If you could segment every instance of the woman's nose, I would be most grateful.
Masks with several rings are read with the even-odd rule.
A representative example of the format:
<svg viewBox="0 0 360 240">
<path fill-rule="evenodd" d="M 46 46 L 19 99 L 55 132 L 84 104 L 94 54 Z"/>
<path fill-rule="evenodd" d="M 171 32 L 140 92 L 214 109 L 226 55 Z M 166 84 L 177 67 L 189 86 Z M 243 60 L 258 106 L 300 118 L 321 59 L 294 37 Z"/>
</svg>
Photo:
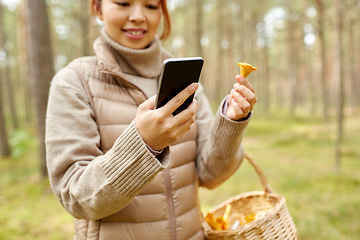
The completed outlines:
<svg viewBox="0 0 360 240">
<path fill-rule="evenodd" d="M 131 12 L 129 17 L 129 21 L 134 22 L 141 22 L 145 21 L 145 17 L 142 11 L 142 6 L 136 5 L 132 7 Z"/>
</svg>

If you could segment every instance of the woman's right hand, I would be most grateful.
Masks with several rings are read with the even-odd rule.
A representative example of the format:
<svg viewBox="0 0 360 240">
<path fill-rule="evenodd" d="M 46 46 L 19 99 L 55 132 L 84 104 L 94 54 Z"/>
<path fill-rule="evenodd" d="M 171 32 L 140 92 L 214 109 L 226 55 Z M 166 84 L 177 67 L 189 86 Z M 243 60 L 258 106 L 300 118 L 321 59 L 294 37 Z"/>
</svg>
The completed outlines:
<svg viewBox="0 0 360 240">
<path fill-rule="evenodd" d="M 158 151 L 166 147 L 175 142 L 187 132 L 189 131 L 191 126 L 195 121 L 195 115 L 198 105 L 195 99 L 189 107 L 175 116 L 171 115 L 183 102 L 197 90 L 199 85 L 197 83 L 193 83 L 178 94 L 163 107 L 154 110 L 155 106 L 156 95 L 139 105 L 135 121 L 136 126 L 145 143 L 154 150 Z"/>
</svg>

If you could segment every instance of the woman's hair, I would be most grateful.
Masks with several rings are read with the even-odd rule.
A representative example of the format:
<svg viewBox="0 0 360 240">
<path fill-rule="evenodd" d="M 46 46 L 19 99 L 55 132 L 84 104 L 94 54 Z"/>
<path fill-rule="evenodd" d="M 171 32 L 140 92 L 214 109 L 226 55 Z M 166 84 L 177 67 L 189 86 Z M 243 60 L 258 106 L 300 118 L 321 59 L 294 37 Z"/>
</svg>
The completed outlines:
<svg viewBox="0 0 360 240">
<path fill-rule="evenodd" d="M 170 35 L 171 31 L 171 24 L 170 15 L 167 6 L 167 0 L 160 0 L 162 12 L 163 12 L 163 18 L 164 22 L 163 27 L 163 31 L 160 37 L 160 39 L 165 39 Z M 101 8 L 101 0 L 90 0 L 92 1 L 91 4 L 92 16 L 95 16 L 95 10 Z"/>
</svg>

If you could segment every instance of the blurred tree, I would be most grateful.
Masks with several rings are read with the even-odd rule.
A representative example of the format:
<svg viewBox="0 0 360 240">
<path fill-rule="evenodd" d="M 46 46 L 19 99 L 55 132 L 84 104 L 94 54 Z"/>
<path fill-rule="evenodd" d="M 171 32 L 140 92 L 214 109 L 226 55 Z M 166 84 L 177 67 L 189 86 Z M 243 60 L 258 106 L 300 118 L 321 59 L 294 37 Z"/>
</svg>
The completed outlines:
<svg viewBox="0 0 360 240">
<path fill-rule="evenodd" d="M 243 32 L 242 39 L 243 37 L 243 51 L 242 49 L 243 55 L 243 62 L 253 62 L 251 58 L 252 53 L 252 38 L 254 30 L 252 22 L 253 21 L 252 16 L 252 10 L 251 1 L 247 1 L 243 0 L 242 3 L 242 8 L 243 20 L 242 24 Z"/>
<path fill-rule="evenodd" d="M 287 1 L 287 7 L 289 15 L 287 26 L 288 37 L 287 41 L 288 45 L 288 75 L 290 91 L 290 115 L 294 118 L 297 106 L 297 100 L 298 91 L 297 87 L 298 83 L 297 74 L 298 67 L 297 62 L 298 55 L 299 53 L 296 44 L 295 33 L 297 28 L 296 23 L 298 19 L 298 13 L 294 9 L 294 4 L 292 4 L 292 1 Z"/>
<path fill-rule="evenodd" d="M 42 175 L 47 176 L 46 160 L 44 139 L 45 133 L 45 122 L 46 108 L 50 83 L 51 80 L 54 75 L 53 59 L 51 46 L 48 15 L 46 2 L 41 0 L 27 0 L 26 3 L 25 12 L 27 27 L 27 41 L 29 41 L 27 52 L 28 52 L 29 76 L 36 109 L 38 135 L 40 144 L 41 166 Z"/>
<path fill-rule="evenodd" d="M 203 55 L 202 50 L 201 40 L 203 33 L 203 0 L 195 0 L 196 16 L 196 54 L 197 56 L 201 56 Z"/>
<path fill-rule="evenodd" d="M 7 135 L 5 119 L 3 107 L 3 99 L 2 95 L 3 91 L 3 80 L 1 68 L 0 69 L 0 152 L 2 157 L 7 157 L 11 154 L 9 145 L 8 140 L 8 135 Z M 3 24 L 2 20 L 3 18 L 3 7 L 0 3 L 0 26 L 1 30 L 0 34 L 2 34 Z M 0 47 L 2 47 L 2 45 L 0 42 Z"/>
<path fill-rule="evenodd" d="M 347 27 L 348 42 L 347 47 L 348 45 L 347 53 L 348 51 L 348 56 L 347 60 L 348 64 L 345 64 L 348 66 L 350 86 L 349 92 L 351 97 L 350 101 L 351 103 L 351 107 L 355 110 L 357 105 L 360 103 L 358 102 L 359 96 L 359 81 L 357 73 L 357 60 L 356 55 L 359 44 L 356 40 L 356 35 L 360 31 L 356 31 L 357 25 L 360 19 L 358 12 L 358 7 L 360 8 L 357 4 L 360 4 L 360 1 L 350 1 L 347 7 L 348 11 L 348 29 Z"/>
<path fill-rule="evenodd" d="M 1 76 L 0 78 L 0 152 L 2 157 L 9 157 L 11 153 L 8 141 L 8 137 L 6 129 L 5 119 L 3 111 L 2 92 L 3 87 L 2 89 L 1 84 L 2 86 Z"/>
<path fill-rule="evenodd" d="M 317 27 L 317 31 L 319 39 L 320 52 L 321 56 L 321 84 L 322 98 L 323 108 L 322 106 L 323 113 L 323 117 L 324 119 L 328 119 L 328 114 L 329 102 L 328 97 L 329 93 L 328 89 L 327 72 L 326 66 L 327 57 L 326 52 L 327 54 L 327 47 L 325 39 L 325 26 L 324 19 L 326 18 L 325 13 L 325 8 L 324 1 L 322 0 L 315 0 L 315 1 L 317 8 L 317 16 L 318 14 L 317 21 L 318 19 Z"/>
<path fill-rule="evenodd" d="M 4 78 L 6 83 L 8 102 L 12 119 L 13 128 L 16 129 L 18 128 L 18 118 L 16 112 L 15 102 L 12 82 L 11 77 L 9 62 L 9 55 L 10 55 L 5 45 L 7 42 L 7 35 L 4 28 L 4 18 L 3 7 L 0 3 L 0 48 L 2 48 L 6 56 L 5 65 L 5 74 Z"/>
<path fill-rule="evenodd" d="M 344 107 L 344 82 L 343 51 L 342 47 L 343 41 L 343 13 L 342 4 L 341 0 L 334 0 L 334 4 L 336 12 L 335 24 L 336 30 L 335 59 L 334 57 L 335 75 L 336 81 L 338 84 L 338 126 L 336 139 L 335 152 L 335 172 L 339 173 L 341 165 L 341 150 L 343 134 Z"/>
<path fill-rule="evenodd" d="M 223 92 L 225 91 L 225 87 L 222 83 L 223 78 L 224 74 L 224 52 L 222 48 L 222 42 L 224 39 L 224 9 L 226 2 L 226 0 L 217 0 L 216 3 L 217 3 L 216 8 L 216 37 L 215 41 L 216 47 L 216 53 L 217 53 L 216 57 L 217 61 L 216 74 L 215 82 L 216 86 L 218 86 L 216 94 L 216 101 L 219 101 L 223 96 Z"/>
<path fill-rule="evenodd" d="M 236 58 L 235 60 L 234 34 L 233 27 L 235 24 L 234 17 L 232 13 L 232 6 L 233 2 L 229 0 L 224 2 L 223 15 L 225 19 L 223 28 L 224 34 L 224 38 L 221 43 L 221 46 L 224 53 L 225 58 L 223 59 L 224 63 L 224 71 L 223 80 L 224 90 L 223 94 L 228 94 L 234 83 L 236 82 L 235 79 L 236 74 L 239 74 L 239 71 L 235 71 L 235 66 L 238 70 L 237 62 L 240 61 Z"/>
<path fill-rule="evenodd" d="M 237 42 L 239 47 L 238 48 L 240 61 L 245 62 L 245 46 L 244 41 L 246 33 L 245 30 L 245 15 L 244 0 L 241 0 L 237 3 L 239 3 L 239 10 L 237 14 L 237 23 L 236 25 L 238 41 Z"/>
<path fill-rule="evenodd" d="M 9 157 L 11 153 L 10 150 L 8 139 L 7 131 L 6 129 L 5 118 L 3 109 L 3 105 L 2 90 L 4 89 L 2 86 L 2 78 L 3 80 L 2 76 L 1 78 L 2 72 L 0 68 L 0 152 L 2 157 Z M 1 7 L 1 3 L 0 5 Z"/>
<path fill-rule="evenodd" d="M 357 93 L 359 93 L 360 91 L 360 82 L 358 79 L 360 75 L 360 31 L 356 31 L 357 33 L 357 57 L 355 65 L 356 72 L 356 76 L 358 76 L 356 83 L 356 85 Z M 360 0 L 358 0 L 357 5 L 358 6 L 353 9 L 355 9 L 355 13 L 357 17 L 357 27 L 354 29 L 360 29 Z M 357 112 L 359 112 L 360 102 L 360 94 L 357 94 L 356 95 L 356 100 Z"/>
<path fill-rule="evenodd" d="M 257 33 L 256 40 L 254 38 L 254 46 L 255 50 L 258 49 L 257 56 L 254 60 L 259 69 L 257 77 L 254 78 L 257 80 L 252 83 L 256 87 L 259 98 L 260 96 L 259 106 L 261 109 L 262 114 L 268 114 L 271 107 L 270 92 L 270 86 L 269 82 L 271 73 L 270 70 L 270 63 L 269 48 L 268 44 L 269 40 L 269 34 L 265 26 L 264 20 L 266 12 L 270 9 L 272 5 L 272 1 L 268 1 L 264 2 L 260 1 L 255 1 L 253 4 L 258 7 L 253 7 L 255 12 L 253 15 L 256 20 L 254 24 L 256 24 L 254 33 Z"/>
<path fill-rule="evenodd" d="M 80 15 L 81 29 L 82 37 L 83 41 L 82 46 L 83 51 L 83 56 L 88 56 L 92 54 L 92 50 L 90 46 L 91 46 L 90 39 L 89 31 L 90 17 L 90 1 L 88 0 L 81 0 L 80 2 L 81 10 L 80 8 L 81 17 Z"/>
<path fill-rule="evenodd" d="M 29 84 L 28 75 L 27 61 L 26 44 L 26 31 L 25 16 L 24 1 L 21 1 L 18 6 L 18 10 L 17 33 L 17 42 L 19 69 L 20 86 L 17 90 L 22 97 L 23 107 L 24 107 L 26 124 L 30 125 L 33 118 L 32 113 L 32 102 Z"/>
</svg>

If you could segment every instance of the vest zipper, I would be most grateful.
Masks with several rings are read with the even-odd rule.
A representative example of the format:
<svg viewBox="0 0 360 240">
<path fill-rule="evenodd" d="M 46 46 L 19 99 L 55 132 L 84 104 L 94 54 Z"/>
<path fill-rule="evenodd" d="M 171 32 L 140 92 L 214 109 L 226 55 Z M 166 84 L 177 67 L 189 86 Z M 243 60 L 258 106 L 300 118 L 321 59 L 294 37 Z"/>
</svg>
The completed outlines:
<svg viewBox="0 0 360 240">
<path fill-rule="evenodd" d="M 165 177 L 166 189 L 168 205 L 169 213 L 170 234 L 170 239 L 172 240 L 176 240 L 176 236 L 175 217 L 174 207 L 173 200 L 172 189 L 171 182 L 170 169 L 169 167 L 165 169 Z"/>
</svg>

